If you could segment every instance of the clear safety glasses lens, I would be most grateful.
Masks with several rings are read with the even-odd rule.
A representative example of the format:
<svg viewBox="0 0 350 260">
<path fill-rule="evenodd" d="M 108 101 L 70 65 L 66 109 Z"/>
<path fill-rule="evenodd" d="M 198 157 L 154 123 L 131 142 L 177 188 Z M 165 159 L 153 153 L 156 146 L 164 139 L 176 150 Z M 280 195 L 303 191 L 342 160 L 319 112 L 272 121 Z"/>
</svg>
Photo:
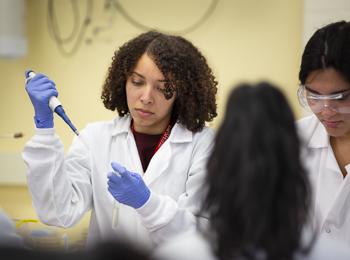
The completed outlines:
<svg viewBox="0 0 350 260">
<path fill-rule="evenodd" d="M 314 113 L 318 113 L 325 109 L 329 109 L 334 111 L 338 113 L 350 113 L 350 90 L 344 91 L 345 92 L 329 95 L 319 95 L 312 92 L 306 89 L 304 85 L 301 85 L 299 88 L 297 93 L 299 102 L 302 107 Z"/>
</svg>

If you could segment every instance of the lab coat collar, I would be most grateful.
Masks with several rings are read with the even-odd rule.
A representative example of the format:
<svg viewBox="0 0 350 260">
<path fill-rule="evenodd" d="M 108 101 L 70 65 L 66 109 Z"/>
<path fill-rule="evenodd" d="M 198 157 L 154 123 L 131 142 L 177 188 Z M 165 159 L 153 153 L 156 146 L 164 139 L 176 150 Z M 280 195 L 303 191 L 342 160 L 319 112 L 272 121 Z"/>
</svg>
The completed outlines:
<svg viewBox="0 0 350 260">
<path fill-rule="evenodd" d="M 308 146 L 311 148 L 324 148 L 329 146 L 329 137 L 327 132 L 325 128 L 319 120 L 316 127 L 316 128 L 311 137 Z"/>
<path fill-rule="evenodd" d="M 173 128 L 169 137 L 169 142 L 176 143 L 184 143 L 191 142 L 193 138 L 193 133 L 189 130 L 185 128 L 185 127 L 178 123 L 176 123 L 173 127 Z"/>
<path fill-rule="evenodd" d="M 122 117 L 116 117 L 114 120 L 114 128 L 112 131 L 112 136 L 115 136 L 120 134 L 127 133 L 130 131 L 131 117 L 129 116 L 126 116 Z"/>
<path fill-rule="evenodd" d="M 171 143 L 187 143 L 192 141 L 193 137 L 192 132 L 187 129 L 180 124 L 176 123 L 173 127 L 170 135 L 167 141 L 160 147 L 158 152 L 154 154 L 153 158 L 148 166 L 146 173 L 144 176 L 144 180 L 148 186 L 149 185 L 159 178 L 162 174 L 166 173 L 172 158 L 172 147 Z M 148 173 L 153 172 L 150 174 Z"/>
<path fill-rule="evenodd" d="M 169 142 L 176 143 L 182 143 L 191 142 L 193 138 L 193 133 L 177 122 L 173 127 L 173 128 L 169 137 Z M 125 116 L 123 117 L 118 117 L 114 119 L 114 128 L 112 132 L 112 136 L 113 136 L 125 133 L 125 134 L 129 133 L 130 130 L 131 118 L 130 116 Z"/>
<path fill-rule="evenodd" d="M 340 174 L 340 170 L 332 148 L 330 144 L 330 141 L 329 136 L 325 128 L 321 122 L 314 116 L 314 124 L 310 124 L 310 128 L 312 129 L 314 127 L 308 146 L 310 148 L 324 148 L 328 149 L 327 153 L 327 157 L 325 158 L 326 162 L 326 167 L 327 169 Z"/>
<path fill-rule="evenodd" d="M 350 173 L 350 164 L 349 164 L 345 166 L 346 171 L 347 173 L 347 177 Z"/>
</svg>

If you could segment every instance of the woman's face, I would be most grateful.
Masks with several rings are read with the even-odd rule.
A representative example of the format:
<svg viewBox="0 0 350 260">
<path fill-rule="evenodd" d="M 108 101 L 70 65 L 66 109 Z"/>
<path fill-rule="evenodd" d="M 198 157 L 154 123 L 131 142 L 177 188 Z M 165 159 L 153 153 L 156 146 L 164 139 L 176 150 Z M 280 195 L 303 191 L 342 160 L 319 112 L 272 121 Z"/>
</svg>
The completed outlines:
<svg viewBox="0 0 350 260">
<path fill-rule="evenodd" d="M 350 97 L 349 95 L 348 100 L 323 100 L 317 102 L 323 102 L 323 108 L 320 112 L 314 113 L 325 127 L 329 135 L 335 137 L 341 137 L 350 136 L 350 113 L 343 113 L 339 112 L 340 108 L 349 105 Z M 313 71 L 307 78 L 305 84 L 309 91 L 319 95 L 328 95 L 332 94 L 341 93 L 345 91 L 350 90 L 350 83 L 339 73 L 335 69 L 331 68 L 326 69 Z M 339 108 L 334 110 L 334 107 Z"/>
<path fill-rule="evenodd" d="M 135 68 L 127 80 L 126 87 L 127 104 L 134 123 L 134 129 L 138 132 L 148 134 L 160 134 L 164 132 L 169 123 L 175 99 L 175 95 L 168 100 L 165 98 L 162 90 L 165 88 L 165 80 L 164 76 L 154 62 L 147 54 L 143 54 L 137 63 Z"/>
</svg>

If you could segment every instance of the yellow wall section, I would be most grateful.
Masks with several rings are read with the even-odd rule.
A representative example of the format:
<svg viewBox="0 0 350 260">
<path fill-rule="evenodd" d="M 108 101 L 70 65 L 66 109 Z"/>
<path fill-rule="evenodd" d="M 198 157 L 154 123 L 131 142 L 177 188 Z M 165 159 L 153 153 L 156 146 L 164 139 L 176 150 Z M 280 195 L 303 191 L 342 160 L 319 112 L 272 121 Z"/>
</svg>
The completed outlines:
<svg viewBox="0 0 350 260">
<path fill-rule="evenodd" d="M 24 71 L 29 68 L 49 75 L 55 82 L 59 91 L 59 98 L 63 104 L 67 113 L 78 128 L 82 129 L 88 122 L 111 119 L 115 114 L 104 109 L 100 96 L 101 88 L 114 51 L 123 43 L 142 32 L 130 24 L 117 12 L 113 24 L 108 30 L 104 31 L 88 45 L 84 42 L 76 54 L 70 58 L 62 57 L 48 33 L 47 24 L 47 0 L 27 0 L 27 35 L 29 51 L 27 56 L 20 59 L 8 60 L 0 59 L 0 133 L 23 131 L 25 138 L 14 140 L 0 139 L 0 152 L 20 153 L 25 143 L 34 134 L 33 110 L 24 88 Z M 184 36 L 198 46 L 207 58 L 215 73 L 219 82 L 218 101 L 218 109 L 219 115 L 212 125 L 217 127 L 222 117 L 226 99 L 232 85 L 242 81 L 254 81 L 264 79 L 280 84 L 298 115 L 299 111 L 296 96 L 298 71 L 301 53 L 302 31 L 302 0 L 287 1 L 273 0 L 220 0 L 212 16 L 198 29 Z M 203 13 L 211 1 L 207 0 L 166 0 L 149 0 L 145 1 L 129 0 L 120 0 L 120 4 L 136 19 L 146 25 L 164 30 L 181 30 L 196 21 Z M 0 204 L 11 216 L 16 218 L 35 217 L 27 190 L 22 187 L 0 187 Z M 69 1 L 57 1 L 58 18 L 62 33 L 67 35 L 72 24 L 72 15 Z M 107 24 L 107 16 L 103 11 L 103 1 L 93 0 L 94 8 L 92 26 L 88 28 L 86 36 L 91 37 L 93 26 L 102 26 Z M 57 131 L 67 149 L 74 135 L 61 120 L 55 119 Z M 86 1 L 78 1 L 83 15 Z"/>
<path fill-rule="evenodd" d="M 100 99 L 101 88 L 114 51 L 123 43 L 141 32 L 130 24 L 117 12 L 112 28 L 104 32 L 89 45 L 84 42 L 76 54 L 71 58 L 62 57 L 48 33 L 47 24 L 47 0 L 27 0 L 27 27 L 29 47 L 28 55 L 22 59 L 8 60 L 0 59 L 0 119 L 0 133 L 23 131 L 26 137 L 21 140 L 1 140 L 0 149 L 6 151 L 20 151 L 26 141 L 33 133 L 33 110 L 24 88 L 24 71 L 28 68 L 45 73 L 54 80 L 59 91 L 59 97 L 68 114 L 79 129 L 83 128 L 88 122 L 99 120 L 111 119 L 115 113 L 105 110 Z M 220 121 L 228 92 L 232 85 L 241 81 L 270 80 L 280 85 L 285 91 L 296 111 L 299 111 L 296 98 L 297 78 L 301 52 L 302 18 L 302 1 L 256 0 L 220 0 L 213 14 L 200 28 L 185 36 L 201 49 L 212 67 L 219 81 L 218 102 L 219 118 L 212 124 L 216 127 Z M 129 0 L 119 1 L 134 18 L 148 26 L 163 29 L 179 30 L 194 22 L 202 15 L 210 0 L 179 1 L 149 0 L 145 1 Z M 103 1 L 95 1 L 92 25 L 87 31 L 87 38 L 92 35 L 92 28 L 96 25 L 101 26 L 106 24 L 107 17 L 103 12 Z M 59 25 L 72 25 L 72 15 L 69 1 L 60 1 L 57 5 Z M 55 124 L 66 148 L 71 142 L 73 135 L 62 121 L 56 118 Z M 81 17 L 84 13 L 85 1 L 79 1 L 81 8 Z M 63 28 L 62 33 L 68 34 L 71 27 Z"/>
</svg>

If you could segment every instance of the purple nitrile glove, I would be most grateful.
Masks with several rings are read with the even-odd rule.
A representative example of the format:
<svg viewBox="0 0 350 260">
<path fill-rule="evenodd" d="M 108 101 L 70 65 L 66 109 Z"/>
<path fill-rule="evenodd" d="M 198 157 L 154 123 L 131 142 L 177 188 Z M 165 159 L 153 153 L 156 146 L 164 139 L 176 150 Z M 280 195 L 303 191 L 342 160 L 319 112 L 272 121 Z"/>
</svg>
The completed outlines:
<svg viewBox="0 0 350 260">
<path fill-rule="evenodd" d="M 122 166 L 116 162 L 112 162 L 111 165 L 115 172 L 109 173 L 108 178 L 108 190 L 117 201 L 121 203 L 132 207 L 136 209 L 144 205 L 148 200 L 150 196 L 150 191 L 139 174 L 131 172 L 127 170 Z"/>
<path fill-rule="evenodd" d="M 49 78 L 42 74 L 37 74 L 28 81 L 25 88 L 29 96 L 34 108 L 35 114 L 35 123 L 37 128 L 53 128 L 53 112 L 49 106 L 49 101 L 52 96 L 59 96 L 55 86 L 55 83 L 49 79 Z M 27 73 L 26 71 L 26 76 L 28 77 Z"/>
</svg>

